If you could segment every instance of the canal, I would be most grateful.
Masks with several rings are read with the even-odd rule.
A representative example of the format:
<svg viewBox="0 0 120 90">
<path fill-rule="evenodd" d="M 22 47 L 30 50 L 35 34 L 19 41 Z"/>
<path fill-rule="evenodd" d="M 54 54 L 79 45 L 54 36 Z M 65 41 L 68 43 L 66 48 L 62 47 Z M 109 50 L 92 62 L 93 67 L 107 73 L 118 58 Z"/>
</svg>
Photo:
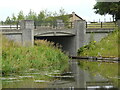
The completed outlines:
<svg viewBox="0 0 120 90">
<path fill-rule="evenodd" d="M 117 76 L 115 76 L 112 78 L 116 77 L 115 82 L 111 79 L 104 76 L 105 71 L 103 74 L 94 71 L 94 73 L 90 71 L 88 70 L 90 70 L 88 66 L 82 66 L 86 64 L 83 64 L 85 60 L 81 62 L 79 62 L 73 59 L 69 61 L 69 71 L 67 71 L 61 74 L 58 70 L 51 72 L 45 71 L 47 72 L 43 72 L 32 69 L 24 72 L 24 74 L 18 75 L 12 74 L 5 77 L 1 77 L 2 81 L 2 88 L 69 88 L 69 90 L 74 90 L 76 88 L 86 88 L 84 89 L 88 90 L 92 88 L 92 90 L 96 90 L 96 88 L 104 88 L 109 89 L 114 88 L 118 88 L 118 85 L 119 75 Z M 47 78 L 51 78 L 52 76 L 52 79 L 48 81 L 47 79 L 41 80 L 40 78 L 41 74 L 46 76 Z M 114 66 L 113 64 L 109 63 L 108 63 L 109 65 Z M 99 61 L 99 64 L 97 66 L 99 67 L 101 63 Z M 97 71 L 97 69 L 96 65 L 95 67 Z M 113 69 L 111 69 L 110 72 L 112 72 L 111 70 Z M 112 74 L 114 73 L 110 73 Z M 89 69 L 86 69 L 87 68 Z"/>
</svg>

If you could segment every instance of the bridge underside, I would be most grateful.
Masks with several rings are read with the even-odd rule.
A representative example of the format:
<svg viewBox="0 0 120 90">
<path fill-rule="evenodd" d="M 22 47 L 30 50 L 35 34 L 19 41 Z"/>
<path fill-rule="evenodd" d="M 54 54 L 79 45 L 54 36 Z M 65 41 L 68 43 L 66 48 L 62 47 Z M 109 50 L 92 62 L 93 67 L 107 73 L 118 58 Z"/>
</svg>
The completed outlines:
<svg viewBox="0 0 120 90">
<path fill-rule="evenodd" d="M 74 37 L 76 36 L 71 35 L 73 36 L 34 36 L 34 38 L 38 40 L 38 39 L 41 40 L 45 40 L 55 42 L 53 43 L 58 44 L 62 46 L 62 50 L 68 54 L 69 55 L 73 55 L 77 52 L 75 52 L 75 47 L 74 49 L 75 45 L 75 42 Z"/>
<path fill-rule="evenodd" d="M 75 33 L 73 33 L 69 31 L 42 31 L 44 32 L 40 31 L 42 32 L 35 32 L 35 34 L 33 35 L 38 36 L 75 36 Z"/>
</svg>

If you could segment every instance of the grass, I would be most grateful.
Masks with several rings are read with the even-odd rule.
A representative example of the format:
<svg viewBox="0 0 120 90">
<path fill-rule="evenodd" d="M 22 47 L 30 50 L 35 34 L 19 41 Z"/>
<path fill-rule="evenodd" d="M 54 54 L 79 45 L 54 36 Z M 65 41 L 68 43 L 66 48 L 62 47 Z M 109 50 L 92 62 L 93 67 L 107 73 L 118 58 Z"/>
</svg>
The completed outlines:
<svg viewBox="0 0 120 90">
<path fill-rule="evenodd" d="M 35 46 L 33 47 L 25 47 L 21 46 L 18 44 L 12 41 L 7 40 L 4 36 L 2 41 L 5 41 L 1 44 L 3 44 L 2 51 L 2 73 L 3 75 L 7 75 L 13 73 L 18 74 L 25 71 L 30 69 L 32 68 L 37 69 L 41 71 L 49 71 L 60 70 L 62 73 L 66 68 L 67 70 L 68 64 L 68 56 L 65 55 L 61 50 L 54 46 L 54 43 L 48 42 L 49 41 L 39 40 L 35 41 Z"/>
<path fill-rule="evenodd" d="M 120 38 L 118 34 L 120 32 L 120 28 L 119 30 L 115 30 L 114 32 L 109 34 L 107 37 L 103 38 L 100 42 L 92 41 L 87 45 L 86 45 L 82 47 L 78 50 L 78 55 L 83 56 L 96 56 L 100 57 L 98 56 L 107 57 L 119 57 L 118 54 L 118 47 L 120 44 L 120 42 L 118 38 Z"/>
</svg>

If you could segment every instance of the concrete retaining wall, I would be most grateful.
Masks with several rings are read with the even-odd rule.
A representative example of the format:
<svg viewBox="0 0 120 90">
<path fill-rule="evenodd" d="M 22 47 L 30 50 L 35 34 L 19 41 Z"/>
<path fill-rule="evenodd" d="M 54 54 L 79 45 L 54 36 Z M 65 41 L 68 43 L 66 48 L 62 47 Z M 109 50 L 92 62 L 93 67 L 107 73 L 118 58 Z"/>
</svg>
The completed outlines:
<svg viewBox="0 0 120 90">
<path fill-rule="evenodd" d="M 34 21 L 32 20 L 22 20 L 20 23 L 20 30 L 3 30 L 2 34 L 6 36 L 8 39 L 13 40 L 16 42 L 18 42 L 18 43 L 23 45 L 24 46 L 33 46 L 34 44 Z"/>
<path fill-rule="evenodd" d="M 12 33 L 10 34 L 4 34 L 7 38 L 16 42 L 20 44 L 22 44 L 22 33 L 14 34 L 16 33 Z"/>
</svg>

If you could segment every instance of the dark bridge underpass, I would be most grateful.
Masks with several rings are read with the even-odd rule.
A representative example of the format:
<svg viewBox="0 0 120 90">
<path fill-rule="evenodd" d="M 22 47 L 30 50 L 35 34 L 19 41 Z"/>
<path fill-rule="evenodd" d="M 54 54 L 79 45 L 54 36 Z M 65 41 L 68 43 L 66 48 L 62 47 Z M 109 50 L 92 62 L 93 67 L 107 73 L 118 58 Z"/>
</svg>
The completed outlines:
<svg viewBox="0 0 120 90">
<path fill-rule="evenodd" d="M 75 53 L 74 50 L 75 42 L 74 37 L 76 36 L 46 36 L 42 37 L 44 36 L 40 37 L 36 36 L 35 37 L 34 36 L 35 40 L 41 39 L 39 40 L 45 40 L 50 41 L 55 43 L 55 46 L 57 44 L 61 46 L 62 51 L 63 51 L 68 54 L 73 55 Z"/>
</svg>

